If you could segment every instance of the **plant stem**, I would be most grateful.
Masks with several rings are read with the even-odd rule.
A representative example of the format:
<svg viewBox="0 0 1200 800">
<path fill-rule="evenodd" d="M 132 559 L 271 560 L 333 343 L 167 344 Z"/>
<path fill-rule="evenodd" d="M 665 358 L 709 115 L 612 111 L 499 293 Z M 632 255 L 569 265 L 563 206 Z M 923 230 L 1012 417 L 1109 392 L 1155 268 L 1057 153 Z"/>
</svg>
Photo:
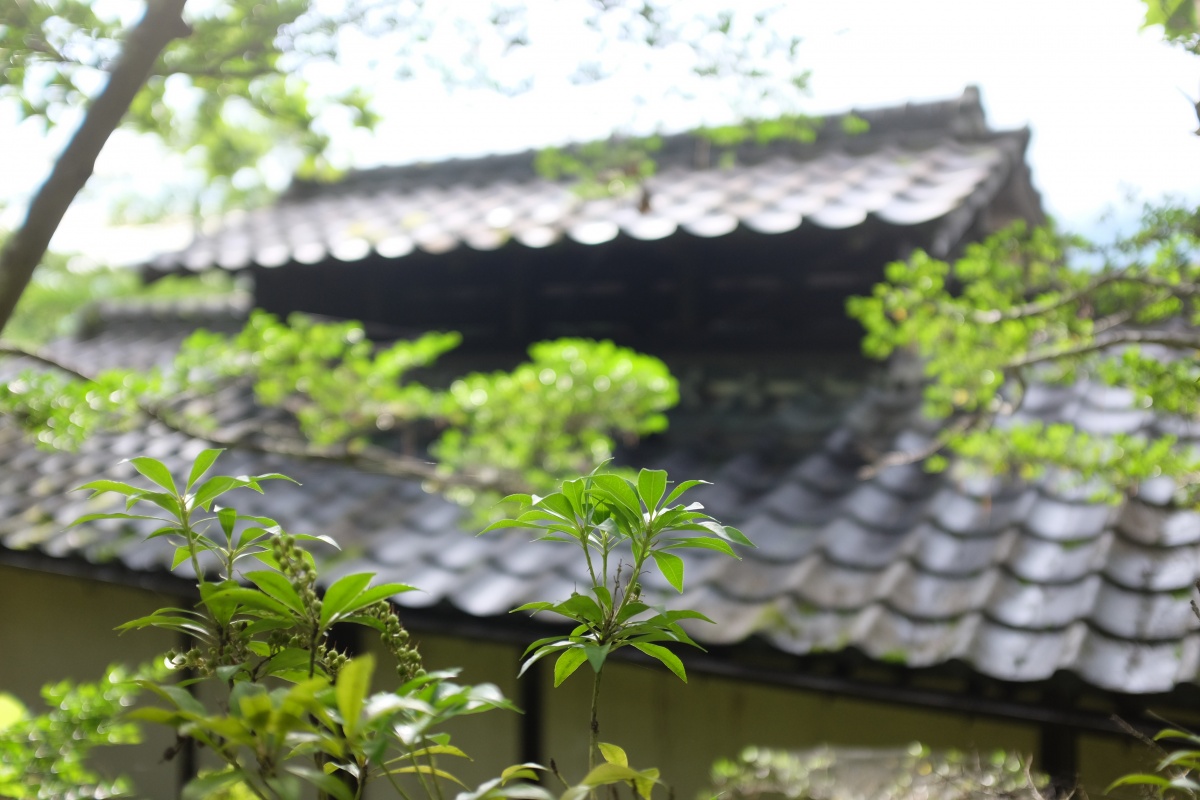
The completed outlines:
<svg viewBox="0 0 1200 800">
<path fill-rule="evenodd" d="M 383 772 L 383 773 L 402 800 L 411 800 L 410 796 L 407 794 L 392 774 L 385 766 Z"/>
<path fill-rule="evenodd" d="M 598 708 L 602 673 L 603 669 L 595 673 L 590 710 L 589 733 L 588 768 L 589 772 L 596 766 L 595 759 L 599 749 L 599 733 Z"/>
<path fill-rule="evenodd" d="M 189 550 L 190 560 L 198 582 L 202 587 L 205 582 L 205 578 L 199 564 L 195 539 L 196 535 L 192 528 L 190 519 L 191 511 L 187 509 L 183 498 L 179 498 L 184 515 L 183 521 L 183 529 Z"/>
<path fill-rule="evenodd" d="M 435 773 L 436 767 L 436 763 L 432 754 L 427 750 L 425 754 L 430 770 L 430 780 L 435 789 L 438 800 L 444 800 L 443 793 L 440 784 L 439 776 Z"/>
</svg>

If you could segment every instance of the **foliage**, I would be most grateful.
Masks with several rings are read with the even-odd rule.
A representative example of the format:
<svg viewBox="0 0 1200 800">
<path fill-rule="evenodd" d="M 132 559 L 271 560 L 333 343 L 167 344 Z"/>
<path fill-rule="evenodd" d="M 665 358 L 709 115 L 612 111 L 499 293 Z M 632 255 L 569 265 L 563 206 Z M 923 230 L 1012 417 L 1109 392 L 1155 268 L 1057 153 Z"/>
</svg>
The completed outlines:
<svg viewBox="0 0 1200 800">
<path fill-rule="evenodd" d="M 529 350 L 530 359 L 510 372 L 473 373 L 450 384 L 445 419 L 451 425 L 430 450 L 447 469 L 462 471 L 483 463 L 506 473 L 520 476 L 526 485 L 541 490 L 553 488 L 564 476 L 584 473 L 612 459 L 617 436 L 627 444 L 667 429 L 666 411 L 678 402 L 678 383 L 661 360 L 606 341 L 566 338 L 532 345 Z"/>
<path fill-rule="evenodd" d="M 202 331 L 187 339 L 171 367 L 151 371 L 109 370 L 85 377 L 32 369 L 0 388 L 0 404 L 45 446 L 70 449 L 98 428 L 132 426 L 144 411 L 199 435 L 213 435 L 209 416 L 191 417 L 175 410 L 185 398 L 208 394 L 231 380 L 249 379 L 261 404 L 288 410 L 311 445 L 294 436 L 304 453 L 329 457 L 370 451 L 386 461 L 388 451 L 371 444 L 395 436 L 410 452 L 427 443 L 440 462 L 430 480 L 485 474 L 450 494 L 463 503 L 476 502 L 498 487 L 526 487 L 546 491 L 567 475 L 587 471 L 612 458 L 616 437 L 631 440 L 666 429 L 665 411 L 678 401 L 677 383 L 660 360 L 609 343 L 570 338 L 531 346 L 531 360 L 510 372 L 470 373 L 443 390 L 408 379 L 411 369 L 429 364 L 460 341 L 456 333 L 432 334 L 380 348 L 367 339 L 359 323 L 322 323 L 294 314 L 286 325 L 267 313 L 255 312 L 241 334 L 231 337 Z"/>
<path fill-rule="evenodd" d="M 1136 773 L 1123 776 L 1108 787 L 1106 793 L 1121 786 L 1146 786 L 1155 796 L 1167 798 L 1195 798 L 1200 790 L 1200 781 L 1196 780 L 1200 772 L 1200 737 L 1190 731 L 1168 728 L 1159 732 L 1155 737 L 1156 741 L 1186 742 L 1187 746 L 1176 749 L 1172 752 L 1166 752 L 1155 768 L 1154 773 Z"/>
<path fill-rule="evenodd" d="M 265 187 L 259 168 L 267 154 L 284 152 L 304 176 L 330 175 L 332 166 L 324 157 L 330 138 L 322 126 L 322 115 L 339 108 L 353 125 L 370 129 L 377 121 L 364 92 L 356 86 L 332 93 L 315 92 L 296 72 L 298 64 L 335 64 L 342 56 L 346 29 L 353 28 L 369 34 L 396 28 L 401 20 L 388 4 L 369 0 L 351 0 L 333 14 L 306 0 L 260 3 L 244 0 L 188 4 L 191 35 L 167 48 L 124 120 L 132 130 L 157 135 L 171 149 L 186 154 L 193 167 L 201 172 L 212 207 L 262 200 Z M 133 5 L 100 5 L 84 0 L 32 0 L 5 4 L 0 15 L 0 57 L 7 65 L 0 75 L 0 99 L 15 100 L 23 115 L 54 125 L 95 95 L 122 46 Z"/>
<path fill-rule="evenodd" d="M 329 179 L 345 168 L 346 152 L 334 152 L 330 145 L 356 128 L 372 131 L 382 119 L 369 90 L 342 68 L 366 39 L 381 42 L 375 72 L 391 78 L 433 77 L 453 87 L 484 88 L 512 95 L 533 87 L 538 72 L 526 54 L 540 49 L 541 10 L 517 2 L 459 9 L 363 0 L 327 5 L 306 0 L 260 3 L 249 0 L 192 1 L 185 7 L 192 33 L 166 48 L 125 118 L 126 128 L 158 138 L 170 152 L 180 153 L 199 178 L 190 188 L 166 187 L 160 195 L 123 198 L 119 210 L 128 219 L 152 218 L 167 213 L 196 214 L 263 202 L 279 184 L 278 174 L 294 173 L 304 178 Z M 571 80 L 582 85 L 602 80 L 645 60 L 647 70 L 663 68 L 654 51 L 691 52 L 686 72 L 720 90 L 729 103 L 747 103 L 758 115 L 792 114 L 807 85 L 807 73 L 794 67 L 800 40 L 770 25 L 774 10 L 734 9 L 680 11 L 670 3 L 621 1 L 577 4 L 567 16 L 578 20 L 574 38 L 585 43 Z M 95 4 L 86 0 L 23 0 L 0 9 L 0 97 L 50 127 L 72 117 L 70 112 L 94 97 L 120 51 L 138 3 Z M 622 167 L 652 168 L 652 158 L 628 159 L 624 147 L 601 147 L 594 153 L 565 158 L 591 174 L 616 159 Z M 612 180 L 593 181 L 580 174 L 584 186 L 608 186 Z M 732 117 L 748 116 L 748 109 L 734 108 Z M 562 16 L 556 18 L 556 36 L 561 34 Z M 654 149 L 636 145 L 647 156 Z"/>
<path fill-rule="evenodd" d="M 152 284 L 143 284 L 135 270 L 103 267 L 79 267 L 71 257 L 52 253 L 47 256 L 23 295 L 14 315 L 4 330 L 5 340 L 22 347 L 37 347 L 59 337 L 76 334 L 86 327 L 90 311 L 98 301 L 117 299 L 134 299 L 152 301 L 229 295 L 235 291 L 234 283 L 227 273 L 213 271 L 194 276 L 169 276 Z"/>
<path fill-rule="evenodd" d="M 1164 39 L 1193 53 L 1200 54 L 1200 24 L 1198 24 L 1197 7 L 1195 0 L 1141 0 L 1146 7 L 1144 27 L 1161 27 Z"/>
<path fill-rule="evenodd" d="M 33 800 L 73 800 L 126 796 L 131 793 L 130 781 L 126 777 L 106 778 L 96 773 L 86 763 L 91 750 L 97 747 L 139 743 L 140 735 L 137 725 L 122 716 L 138 694 L 137 679 L 151 676 L 152 671 L 146 668 L 135 674 L 120 666 L 111 666 L 98 682 L 73 684 L 65 681 L 45 686 L 41 693 L 49 711 L 33 716 L 12 696 L 0 694 L 0 796 Z"/>
<path fill-rule="evenodd" d="M 125 718 L 168 725 L 180 738 L 204 745 L 224 766 L 194 777 L 182 792 L 186 800 L 248 792 L 256 798 L 300 798 L 306 785 L 324 797 L 357 800 L 369 782 L 387 779 L 402 797 L 409 797 L 398 781 L 413 780 L 427 798 L 442 800 L 442 781 L 459 782 L 442 762 L 465 755 L 438 726 L 457 716 L 511 706 L 492 685 L 461 686 L 453 682 L 454 671 L 428 672 L 388 600 L 413 588 L 397 583 L 373 584 L 371 573 L 347 574 L 327 584 L 319 580 L 316 559 L 300 543 L 337 547 L 328 537 L 287 533 L 275 520 L 242 514 L 222 502 L 234 490 L 264 491 L 264 482 L 290 479 L 278 474 L 239 477 L 211 473 L 221 450 L 201 451 L 185 477 L 172 475 L 162 462 L 143 456 L 129 461 L 149 486 L 100 479 L 81 486 L 95 497 L 112 493 L 124 499 L 125 511 L 84 515 L 74 525 L 113 519 L 150 530 L 147 539 L 165 538 L 175 546 L 172 570 L 187 569 L 196 579 L 199 600 L 193 608 L 164 608 L 120 626 L 122 631 L 159 627 L 191 638 L 193 648 L 167 654 L 166 663 L 184 679 L 171 683 L 155 675 L 135 682 L 163 704 L 134 710 Z M 591 598 L 577 594 L 562 603 L 524 607 L 553 610 L 582 623 L 561 647 L 540 641 L 531 646 L 534 658 L 564 649 L 559 665 L 591 661 L 596 672 L 588 772 L 578 784 L 567 785 L 559 800 L 582 800 L 600 787 L 627 785 L 644 800 L 659 781 L 658 769 L 633 769 L 623 748 L 600 741 L 596 710 L 602 664 L 609 653 L 628 643 L 660 661 L 682 678 L 683 664 L 658 641 L 693 643 L 677 624 L 681 619 L 704 619 L 697 612 L 653 609 L 641 602 L 640 577 L 647 560 L 654 560 L 669 582 L 682 592 L 682 563 L 670 550 L 699 546 L 733 554 L 728 543 L 750 544 L 737 530 L 721 526 L 693 506 L 670 505 L 699 481 L 685 481 L 668 494 L 666 472 L 642 470 L 635 484 L 609 474 L 564 482 L 561 492 L 544 498 L 520 497 L 531 507 L 518 522 L 499 523 L 492 528 L 525 524 L 560 542 L 565 532 L 580 544 L 594 583 Z M 393 662 L 401 684 L 392 692 L 370 693 L 375 659 L 339 651 L 329 635 L 336 624 L 375 629 Z M 553 800 L 544 788 L 527 782 L 542 766 L 518 763 L 476 789 L 460 793 L 461 800 Z M 609 560 L 619 544 L 628 544 L 633 561 L 622 582 L 622 567 L 609 576 Z M 190 687 L 205 681 L 219 697 L 210 709 Z M 126 723 L 99 731 L 110 741 L 132 729 Z M 21 764 L 32 755 L 18 741 L 15 752 Z"/>
<path fill-rule="evenodd" d="M 627 645 L 662 663 L 684 682 L 687 676 L 681 660 L 662 643 L 682 643 L 698 647 L 678 623 L 683 620 L 695 619 L 712 622 L 697 611 L 654 608 L 642 601 L 643 573 L 652 561 L 666 581 L 681 594 L 684 588 L 684 562 L 674 551 L 685 549 L 710 549 L 738 558 L 731 545 L 753 546 L 736 528 L 724 526 L 700 511 L 702 505 L 675 503 L 689 490 L 704 481 L 683 481 L 669 492 L 666 471 L 642 469 L 634 482 L 616 475 L 598 474 L 564 482 L 560 491 L 547 496 L 515 495 L 506 499 L 520 503 L 523 511 L 515 518 L 495 522 L 484 531 L 515 527 L 541 531 L 540 541 L 574 544 L 581 549 L 591 585 L 585 593 L 575 592 L 563 602 L 530 602 L 514 611 L 548 611 L 571 620 L 576 626 L 568 636 L 552 636 L 534 642 L 527 648 L 522 673 L 540 659 L 558 653 L 553 678 L 556 687 L 586 662 L 594 672 L 591 718 L 592 742 L 589 752 L 589 766 L 594 764 L 596 753 L 606 756 L 600 743 L 597 712 L 601 675 L 608 656 Z"/>
<path fill-rule="evenodd" d="M 1132 406 L 1167 414 L 1195 414 L 1200 393 L 1196 364 L 1184 356 L 1200 343 L 1188 325 L 1200 323 L 1200 271 L 1195 258 L 1200 242 L 1200 219 L 1194 211 L 1167 207 L 1146 209 L 1141 231 L 1100 249 L 1045 228 L 1028 230 L 1020 223 L 974 246 L 952 265 L 920 252 L 887 268 L 887 282 L 878 285 L 871 296 L 850 299 L 847 309 L 867 329 L 862 348 L 870 356 L 883 359 L 900 350 L 918 355 L 925 365 L 925 413 L 936 419 L 953 419 L 936 443 L 986 471 L 1030 478 L 1052 471 L 1068 483 L 1091 487 L 1097 496 L 1112 499 L 1159 475 L 1174 478 L 1181 487 L 1180 501 L 1193 502 L 1200 463 L 1169 434 L 1109 435 L 1020 415 L 1023 402 L 1033 384 L 1069 384 L 1084 378 L 1130 391 Z M 940 454 L 926 462 L 931 469 L 943 469 L 948 463 Z M 1071 262 L 1071 255 L 1086 255 L 1093 264 L 1083 267 Z"/>
<path fill-rule="evenodd" d="M 736 760 L 719 760 L 712 768 L 713 796 L 738 800 L 755 800 L 763 795 L 814 800 L 895 800 L 908 797 L 928 797 L 937 800 L 962 800 L 991 796 L 1040 800 L 1049 779 L 1031 772 L 1025 758 L 998 750 L 983 759 L 978 754 L 953 751 L 934 752 L 915 741 L 903 750 L 857 750 L 826 747 L 800 752 L 754 747 L 745 748 Z"/>
<path fill-rule="evenodd" d="M 195 608 L 165 608 L 121 626 L 121 631 L 155 627 L 187 635 L 196 643 L 189 651 L 168 653 L 168 663 L 177 670 L 188 669 L 226 693 L 213 713 L 188 690 L 191 680 L 171 684 L 147 679 L 138 683 L 167 704 L 133 711 L 130 718 L 166 724 L 207 747 L 225 767 L 193 779 L 183 796 L 199 798 L 240 783 L 261 798 L 299 798 L 303 783 L 340 800 L 360 796 L 369 779 L 414 775 L 422 781 L 453 776 L 436 765 L 438 755 L 463 756 L 436 727 L 454 716 L 509 706 L 493 686 L 456 686 L 452 672 L 427 673 L 387 599 L 412 587 L 394 583 L 371 585 L 371 574 L 350 574 L 333 581 L 319 595 L 316 562 L 297 542 L 333 543 L 328 538 L 286 533 L 275 520 L 242 514 L 217 504 L 230 491 L 246 488 L 261 492 L 263 481 L 287 479 L 277 474 L 249 476 L 208 475 L 221 451 L 208 449 L 198 456 L 185 480 L 177 480 L 159 460 L 138 457 L 130 461 L 152 488 L 101 479 L 82 486 L 95 496 L 109 493 L 125 497 L 127 512 L 85 515 L 75 525 L 108 518 L 154 526 L 148 538 L 166 537 L 175 544 L 174 570 L 186 565 L 196 577 L 200 600 Z M 330 630 L 341 623 L 377 630 L 402 683 L 394 693 L 369 693 L 375 663 L 369 655 L 352 659 L 330 642 Z"/>
</svg>

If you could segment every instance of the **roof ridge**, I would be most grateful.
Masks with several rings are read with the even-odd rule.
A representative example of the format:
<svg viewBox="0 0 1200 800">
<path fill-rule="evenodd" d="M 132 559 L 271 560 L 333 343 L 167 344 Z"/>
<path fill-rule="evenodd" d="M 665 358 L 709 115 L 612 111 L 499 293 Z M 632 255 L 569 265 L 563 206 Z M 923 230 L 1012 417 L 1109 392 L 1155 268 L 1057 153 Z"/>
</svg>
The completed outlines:
<svg viewBox="0 0 1200 800">
<path fill-rule="evenodd" d="M 875 143 L 882 137 L 945 135 L 964 141 L 984 141 L 1015 132 L 988 128 L 978 86 L 970 85 L 956 98 L 848 110 L 825 115 L 813 115 L 817 129 L 814 141 L 780 140 L 765 144 L 751 143 L 718 150 L 735 150 L 739 159 L 760 160 L 763 154 L 815 155 L 840 144 L 860 149 Z M 534 157 L 545 148 L 528 148 L 521 151 L 387 165 L 351 170 L 332 183 L 297 177 L 281 197 L 282 201 L 305 199 L 335 186 L 340 190 L 360 188 L 364 185 L 410 179 L 427 182 L 432 178 L 441 178 L 447 184 L 456 183 L 457 174 L 478 173 L 479 166 L 489 166 L 497 173 L 521 171 L 535 177 Z M 662 140 L 660 155 L 679 158 L 697 150 L 697 144 L 711 141 L 698 128 L 669 134 L 652 134 L 646 137 L 612 135 L 610 141 L 656 137 Z M 864 120 L 869 126 L 865 132 L 854 133 L 847 130 L 847 123 L 855 117 Z M 594 142 L 572 142 L 556 146 L 569 151 Z M 713 157 L 697 167 L 704 169 L 719 166 Z"/>
</svg>

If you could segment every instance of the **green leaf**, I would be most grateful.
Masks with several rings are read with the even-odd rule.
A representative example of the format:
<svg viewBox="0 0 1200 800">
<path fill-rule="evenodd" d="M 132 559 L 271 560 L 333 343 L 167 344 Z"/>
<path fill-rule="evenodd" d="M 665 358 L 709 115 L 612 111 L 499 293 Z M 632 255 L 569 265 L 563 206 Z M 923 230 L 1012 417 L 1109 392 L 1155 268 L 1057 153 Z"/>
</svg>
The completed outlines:
<svg viewBox="0 0 1200 800">
<path fill-rule="evenodd" d="M 575 518 L 574 509 L 569 500 L 561 493 L 554 493 L 543 498 L 537 503 L 537 508 L 545 510 L 558 517 L 569 522 L 573 522 Z"/>
<path fill-rule="evenodd" d="M 1170 788 L 1170 781 L 1158 775 L 1142 773 L 1137 773 L 1122 776 L 1109 785 L 1105 790 L 1106 795 L 1114 789 L 1124 785 L 1150 785 L 1162 788 Z"/>
<path fill-rule="evenodd" d="M 686 673 L 683 663 L 675 654 L 663 646 L 642 642 L 634 642 L 633 646 L 642 652 L 656 659 L 662 663 L 682 681 L 687 682 Z"/>
<path fill-rule="evenodd" d="M 127 496 L 137 495 L 143 492 L 143 489 L 125 483 L 109 480 L 96 480 L 77 487 L 71 491 L 90 490 L 94 492 L 94 496 L 99 494 L 111 492 Z"/>
<path fill-rule="evenodd" d="M 248 479 L 253 481 L 274 480 L 281 480 L 292 483 L 296 485 L 302 485 L 299 481 L 285 474 L 279 473 L 265 473 L 252 476 Z"/>
<path fill-rule="evenodd" d="M 232 541 L 232 537 L 236 523 L 238 519 L 238 514 L 236 510 L 231 508 L 223 508 L 216 513 L 222 530 L 226 536 L 227 541 Z"/>
<path fill-rule="evenodd" d="M 628 767 L 628 760 L 626 752 L 619 746 L 612 744 L 600 742 L 598 747 L 602 756 L 607 763 L 621 766 Z"/>
<path fill-rule="evenodd" d="M 196 482 L 212 465 L 224 450 L 222 449 L 205 449 L 196 457 L 189 475 L 186 486 L 185 491 L 189 491 Z"/>
<path fill-rule="evenodd" d="M 239 587 L 223 589 L 205 601 L 211 609 L 218 602 L 227 605 L 269 613 L 291 620 L 298 616 L 296 611 L 261 590 Z"/>
<path fill-rule="evenodd" d="M 596 486 L 607 500 L 614 502 L 628 513 L 633 518 L 640 519 L 642 511 L 640 500 L 628 481 L 615 475 L 603 474 L 592 478 Z"/>
<path fill-rule="evenodd" d="M 191 553 L 190 546 L 184 545 L 176 548 L 170 569 L 173 571 L 179 567 L 183 563 L 189 560 Z"/>
<path fill-rule="evenodd" d="M 137 685 L 167 700 L 180 710 L 186 713 L 201 716 L 205 714 L 206 710 L 202 704 L 185 689 L 174 685 L 166 684 L 159 684 L 153 681 L 143 680 L 137 680 Z"/>
<path fill-rule="evenodd" d="M 355 573 L 344 576 L 333 583 L 326 591 L 323 598 L 320 620 L 322 627 L 327 626 L 332 618 L 343 611 L 351 608 L 358 596 L 366 589 L 374 575 L 373 573 Z"/>
<path fill-rule="evenodd" d="M 419 591 L 416 587 L 399 583 L 388 583 L 369 587 L 355 598 L 349 607 L 339 612 L 341 616 L 350 615 L 366 607 L 374 604 L 382 600 L 388 600 L 395 595 L 411 591 Z"/>
<path fill-rule="evenodd" d="M 665 506 L 669 506 L 680 496 L 690 489 L 698 485 L 711 485 L 708 481 L 698 480 L 688 480 L 682 482 L 675 487 L 667 497 L 664 503 Z"/>
<path fill-rule="evenodd" d="M 313 785 L 322 792 L 339 800 L 354 800 L 354 795 L 348 786 L 336 777 L 310 767 L 289 764 L 284 768 L 290 773 Z"/>
<path fill-rule="evenodd" d="M 224 665 L 216 667 L 214 671 L 219 680 L 227 682 L 231 680 L 244 666 L 236 663 L 231 665 Z"/>
<path fill-rule="evenodd" d="M 667 484 L 667 473 L 663 470 L 654 470 L 642 469 L 639 473 L 637 481 L 638 494 L 648 510 L 653 511 L 657 508 L 665 492 Z"/>
<path fill-rule="evenodd" d="M 365 699 L 369 691 L 369 687 L 374 668 L 374 658 L 368 654 L 351 659 L 339 672 L 335 690 L 337 706 L 342 718 L 347 735 L 352 737 L 356 731 Z"/>
<path fill-rule="evenodd" d="M 197 489 L 192 501 L 193 507 L 200 507 L 207 508 L 209 503 L 223 494 L 235 488 L 240 488 L 247 485 L 245 481 L 231 476 L 218 475 L 208 479 Z"/>
<path fill-rule="evenodd" d="M 244 577 L 252 582 L 268 595 L 283 604 L 298 616 L 303 616 L 305 612 L 303 603 L 299 595 L 288 579 L 280 573 L 267 570 L 260 570 L 245 573 Z"/>
<path fill-rule="evenodd" d="M 511 765 L 507 767 L 501 772 L 500 779 L 501 783 L 516 779 L 522 778 L 530 780 L 537 780 L 538 776 L 534 770 L 546 771 L 545 767 L 534 762 L 526 762 L 524 763 Z"/>
<path fill-rule="evenodd" d="M 523 661 L 519 669 L 517 677 L 522 677 L 529 668 L 535 663 L 544 657 L 569 647 L 571 643 L 565 641 L 560 644 L 549 645 L 545 645 L 539 648 L 531 655 Z"/>
<path fill-rule="evenodd" d="M 600 672 L 604 664 L 612 645 L 610 642 L 603 645 L 593 645 L 595 644 L 584 645 L 583 649 L 589 662 L 596 673 Z"/>
<path fill-rule="evenodd" d="M 521 528 L 530 527 L 526 524 L 514 519 L 501 519 L 489 525 L 476 535 L 480 536 L 495 530 L 510 528 Z"/>
<path fill-rule="evenodd" d="M 514 613 L 528 611 L 541 611 L 553 609 L 556 604 L 544 601 L 536 601 L 521 605 L 511 610 L 510 613 Z"/>
<path fill-rule="evenodd" d="M 617 783 L 631 782 L 642 776 L 639 772 L 625 765 L 614 763 L 605 763 L 594 768 L 585 776 L 581 783 L 586 786 L 592 787 Z"/>
<path fill-rule="evenodd" d="M 689 537 L 670 539 L 664 550 L 689 548 L 714 550 L 740 560 L 740 557 L 725 540 L 717 538 Z"/>
<path fill-rule="evenodd" d="M 603 613 L 595 601 L 590 597 L 576 593 L 553 608 L 555 612 L 581 622 L 588 622 L 595 626 L 600 626 L 603 622 Z"/>
<path fill-rule="evenodd" d="M 388 770 L 388 773 L 393 775 L 404 774 L 418 774 L 434 776 L 449 780 L 467 789 L 465 784 L 460 780 L 449 772 L 433 767 L 422 765 L 414 765 Z"/>
<path fill-rule="evenodd" d="M 296 533 L 292 533 L 292 538 L 297 541 L 305 541 L 320 542 L 331 546 L 337 550 L 341 549 L 335 539 L 327 535 L 319 535 Z"/>
<path fill-rule="evenodd" d="M 209 773 L 192 779 L 185 786 L 181 794 L 182 800 L 206 800 L 242 781 L 244 776 L 240 771 L 233 770 L 216 773 Z"/>
<path fill-rule="evenodd" d="M 681 558 L 671 553 L 657 550 L 650 554 L 658 566 L 665 579 L 681 594 L 683 590 L 684 572 L 684 565 Z"/>
<path fill-rule="evenodd" d="M 756 548 L 752 541 L 747 538 L 739 529 L 729 526 L 723 526 L 724 534 L 729 540 L 746 547 Z"/>
<path fill-rule="evenodd" d="M 134 466 L 136 470 L 149 480 L 172 494 L 178 493 L 171 473 L 161 461 L 147 457 L 136 457 L 127 460 Z"/>
<path fill-rule="evenodd" d="M 0 692 L 0 732 L 2 732 L 16 723 L 26 718 L 28 713 L 26 707 L 13 695 L 6 693 Z"/>
<path fill-rule="evenodd" d="M 570 647 L 562 652 L 555 664 L 554 673 L 554 686 L 558 687 L 564 681 L 584 663 L 589 659 L 582 647 Z"/>
</svg>

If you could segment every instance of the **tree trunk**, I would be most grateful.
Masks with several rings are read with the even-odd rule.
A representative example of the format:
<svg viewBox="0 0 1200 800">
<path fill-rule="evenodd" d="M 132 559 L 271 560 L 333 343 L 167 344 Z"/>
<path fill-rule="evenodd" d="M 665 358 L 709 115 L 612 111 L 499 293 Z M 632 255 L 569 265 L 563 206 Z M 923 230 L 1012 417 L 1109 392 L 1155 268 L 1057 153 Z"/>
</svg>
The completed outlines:
<svg viewBox="0 0 1200 800">
<path fill-rule="evenodd" d="M 93 173 L 96 159 L 110 136 L 149 77 L 160 54 L 172 40 L 190 35 L 191 30 L 181 16 L 186 0 L 147 0 L 146 13 L 126 39 L 120 56 L 112 68 L 107 84 L 88 109 L 82 122 L 30 203 L 25 221 L 8 239 L 0 255 L 0 332 L 5 327 L 68 208 Z"/>
</svg>

